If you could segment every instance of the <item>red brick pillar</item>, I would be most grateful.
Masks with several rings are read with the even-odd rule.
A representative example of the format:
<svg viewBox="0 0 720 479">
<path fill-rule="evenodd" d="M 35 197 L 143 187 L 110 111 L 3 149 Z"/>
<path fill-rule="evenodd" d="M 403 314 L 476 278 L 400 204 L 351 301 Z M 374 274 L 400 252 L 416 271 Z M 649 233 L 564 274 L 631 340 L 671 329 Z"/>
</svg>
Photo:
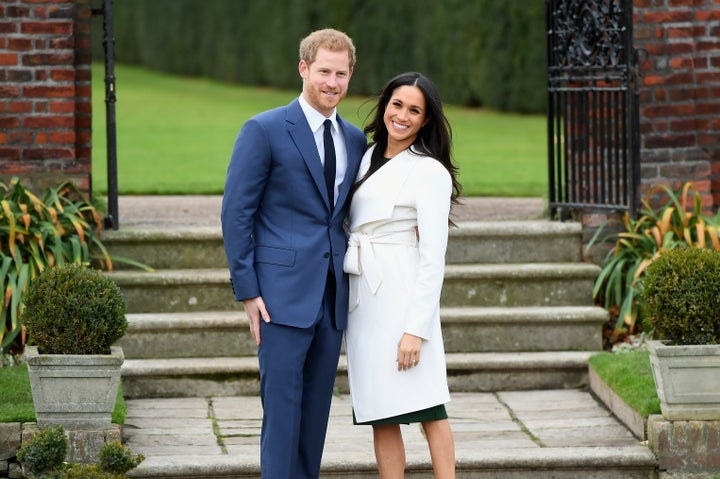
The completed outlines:
<svg viewBox="0 0 720 479">
<path fill-rule="evenodd" d="M 642 191 L 646 191 L 654 183 L 665 183 L 677 192 L 685 181 L 693 181 L 703 197 L 704 206 L 716 209 L 720 203 L 720 0 L 634 0 L 634 24 L 635 46 L 646 52 L 646 61 L 641 61 L 643 77 L 640 89 L 640 125 L 641 141 Z"/>
<path fill-rule="evenodd" d="M 6 182 L 13 176 L 21 177 L 24 184 L 39 189 L 70 179 L 87 192 L 91 186 L 91 49 L 90 34 L 91 0 L 3 0 L 0 4 L 0 180 Z"/>
<path fill-rule="evenodd" d="M 695 478 L 715 478 L 720 468 L 720 421 L 669 421 L 660 415 L 650 415 L 647 420 L 647 428 L 648 444 L 657 457 L 661 477 L 690 479 Z"/>
</svg>

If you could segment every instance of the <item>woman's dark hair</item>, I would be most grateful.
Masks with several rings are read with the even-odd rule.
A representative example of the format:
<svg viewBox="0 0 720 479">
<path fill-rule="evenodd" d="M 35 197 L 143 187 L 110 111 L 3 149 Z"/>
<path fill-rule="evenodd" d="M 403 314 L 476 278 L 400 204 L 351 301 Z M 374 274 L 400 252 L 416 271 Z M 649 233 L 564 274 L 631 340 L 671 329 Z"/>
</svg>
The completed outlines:
<svg viewBox="0 0 720 479">
<path fill-rule="evenodd" d="M 425 99 L 427 123 L 421 127 L 415 140 L 410 148 L 412 151 L 432 157 L 441 163 L 450 174 L 452 181 L 452 204 L 459 204 L 458 200 L 461 190 L 461 186 L 456 178 L 458 169 L 453 163 L 451 154 L 452 132 L 450 125 L 444 114 L 442 105 L 437 88 L 433 82 L 425 76 L 417 72 L 405 72 L 391 79 L 383 89 L 378 99 L 377 105 L 373 108 L 374 118 L 364 129 L 365 134 L 371 138 L 371 145 L 376 145 L 372 155 L 369 170 L 353 187 L 353 192 L 370 176 L 385 163 L 384 153 L 388 144 L 388 132 L 383 119 L 385 111 L 394 91 L 400 86 L 414 86 L 420 89 Z"/>
</svg>

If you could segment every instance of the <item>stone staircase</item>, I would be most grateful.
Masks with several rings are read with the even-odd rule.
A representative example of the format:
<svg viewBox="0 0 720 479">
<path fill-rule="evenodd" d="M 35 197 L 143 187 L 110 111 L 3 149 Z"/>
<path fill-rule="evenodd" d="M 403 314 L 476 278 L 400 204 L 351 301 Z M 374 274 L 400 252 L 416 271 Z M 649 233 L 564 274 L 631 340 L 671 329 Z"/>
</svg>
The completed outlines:
<svg viewBox="0 0 720 479">
<path fill-rule="evenodd" d="M 591 294 L 598 267 L 581 261 L 581 229 L 578 224 L 543 221 L 466 222 L 451 231 L 441 308 L 450 386 L 453 392 L 470 392 L 578 388 L 587 384 L 587 357 L 601 349 L 602 324 L 608 319 L 606 311 L 593 305 Z M 124 392 L 127 398 L 218 396 L 258 394 L 258 376 L 255 349 L 242 308 L 233 301 L 219 227 L 173 228 L 133 228 L 107 233 L 105 241 L 112 254 L 134 258 L 155 267 L 155 271 L 119 270 L 108 274 L 121 286 L 128 303 L 129 330 L 121 342 L 127 359 L 123 367 Z M 336 386 L 340 392 L 348 391 L 344 357 L 340 361 Z"/>
<path fill-rule="evenodd" d="M 459 478 L 533 479 L 655 479 L 657 467 L 654 456 L 583 390 L 588 383 L 587 358 L 601 349 L 602 325 L 608 320 L 606 311 L 593 305 L 591 294 L 599 268 L 581 260 L 581 229 L 578 224 L 543 221 L 465 222 L 451 232 L 441 310 L 450 386 Z M 121 269 L 108 274 L 120 285 L 128 302 L 130 328 L 121 341 L 126 357 L 122 372 L 125 396 L 132 404 L 127 434 L 131 447 L 150 456 L 131 476 L 137 479 L 161 478 L 230 479 L 259 477 L 258 452 L 260 413 L 259 388 L 256 352 L 242 308 L 233 302 L 219 227 L 149 227 L 107 232 L 105 241 L 112 254 L 140 260 L 156 268 L 152 273 Z M 370 430 L 351 425 L 344 356 L 340 359 L 336 384 L 339 394 L 335 395 L 321 477 L 377 478 Z M 419 427 L 404 429 L 408 450 L 407 479 L 426 479 L 434 476 Z"/>
</svg>

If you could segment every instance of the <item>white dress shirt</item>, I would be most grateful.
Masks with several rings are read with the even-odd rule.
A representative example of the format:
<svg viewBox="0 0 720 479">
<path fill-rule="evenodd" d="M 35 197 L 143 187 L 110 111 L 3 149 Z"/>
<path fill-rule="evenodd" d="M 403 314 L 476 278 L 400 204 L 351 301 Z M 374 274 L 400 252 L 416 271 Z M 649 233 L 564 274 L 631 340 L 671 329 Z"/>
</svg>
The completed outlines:
<svg viewBox="0 0 720 479">
<path fill-rule="evenodd" d="M 344 136 L 341 132 L 337 120 L 336 111 L 335 109 L 329 118 L 325 117 L 311 106 L 304 98 L 301 93 L 299 97 L 299 102 L 314 136 L 315 141 L 321 161 L 324 167 L 324 142 L 323 138 L 324 130 L 324 121 L 330 118 L 332 125 L 332 134 L 336 156 L 336 166 L 334 194 L 335 202 L 337 200 L 339 188 L 343 181 L 347 167 L 347 154 Z"/>
</svg>

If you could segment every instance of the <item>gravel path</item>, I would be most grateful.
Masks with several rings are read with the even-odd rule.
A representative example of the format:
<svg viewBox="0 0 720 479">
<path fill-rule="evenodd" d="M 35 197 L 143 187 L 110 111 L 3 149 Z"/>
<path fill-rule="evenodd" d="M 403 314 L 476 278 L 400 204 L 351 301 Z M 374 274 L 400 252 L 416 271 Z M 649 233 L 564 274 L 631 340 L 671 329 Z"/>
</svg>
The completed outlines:
<svg viewBox="0 0 720 479">
<path fill-rule="evenodd" d="M 120 228 L 127 226 L 156 226 L 171 225 L 220 226 L 220 210 L 222 197 L 218 195 L 207 196 L 185 195 L 177 196 L 120 196 L 118 202 Z M 546 219 L 546 201 L 542 198 L 534 198 L 474 197 L 462 199 L 463 204 L 454 208 L 454 221 L 485 221 Z"/>
</svg>

